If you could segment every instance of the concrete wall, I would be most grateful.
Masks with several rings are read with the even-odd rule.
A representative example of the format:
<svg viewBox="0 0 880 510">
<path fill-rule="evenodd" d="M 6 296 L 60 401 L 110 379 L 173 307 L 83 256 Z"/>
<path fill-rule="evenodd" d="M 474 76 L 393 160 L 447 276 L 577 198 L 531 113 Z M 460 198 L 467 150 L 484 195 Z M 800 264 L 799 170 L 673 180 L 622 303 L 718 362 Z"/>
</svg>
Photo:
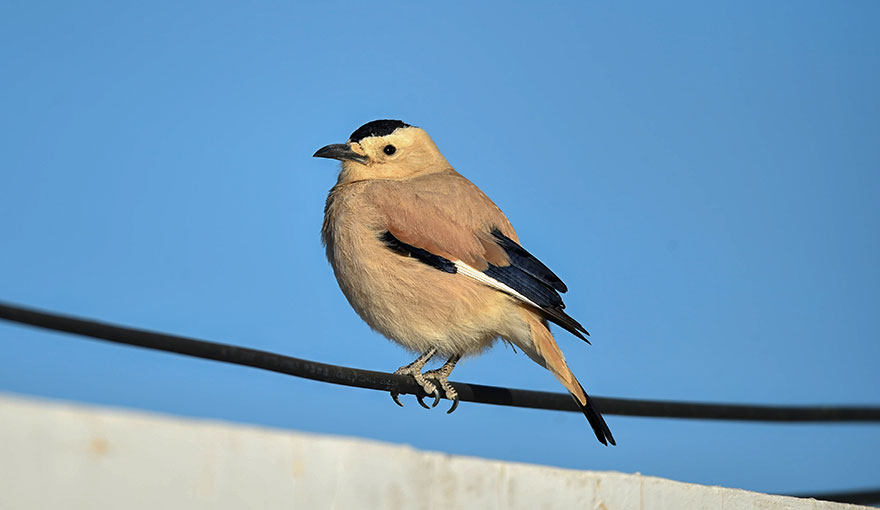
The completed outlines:
<svg viewBox="0 0 880 510">
<path fill-rule="evenodd" d="M 802 509 L 829 510 L 861 507 L 674 482 L 654 477 L 607 472 L 585 472 L 446 455 L 365 440 L 325 436 L 26 399 L 0 394 L 0 509 L 214 509 L 360 509 L 570 509 L 577 508 L 611 510 L 621 509 L 660 510 L 701 509 Z"/>
</svg>

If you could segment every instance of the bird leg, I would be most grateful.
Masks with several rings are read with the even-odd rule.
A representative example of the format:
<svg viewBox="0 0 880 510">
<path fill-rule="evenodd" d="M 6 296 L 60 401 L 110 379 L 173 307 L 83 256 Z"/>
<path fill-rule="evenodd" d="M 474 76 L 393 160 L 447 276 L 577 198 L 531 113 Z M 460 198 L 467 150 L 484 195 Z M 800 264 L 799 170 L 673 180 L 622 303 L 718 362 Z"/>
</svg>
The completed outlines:
<svg viewBox="0 0 880 510">
<path fill-rule="evenodd" d="M 447 413 L 448 414 L 453 412 L 457 408 L 459 401 L 458 395 L 456 391 L 448 381 L 448 377 L 461 357 L 460 355 L 452 355 L 443 366 L 438 369 L 429 371 L 422 374 L 424 377 L 436 380 L 445 393 L 445 398 L 454 401 Z M 438 405 L 435 402 L 434 406 Z"/>
<path fill-rule="evenodd" d="M 433 347 L 418 357 L 415 361 L 396 370 L 393 374 L 400 375 L 411 375 L 427 395 L 434 396 L 435 401 L 432 407 L 439 403 L 440 396 L 436 386 L 425 378 L 421 371 L 427 362 L 433 357 L 437 350 L 437 347 Z M 391 396 L 396 404 L 403 407 L 399 399 L 399 393 L 391 391 Z M 427 409 L 431 409 L 424 403 L 422 395 L 418 395 L 417 398 L 421 406 Z"/>
</svg>

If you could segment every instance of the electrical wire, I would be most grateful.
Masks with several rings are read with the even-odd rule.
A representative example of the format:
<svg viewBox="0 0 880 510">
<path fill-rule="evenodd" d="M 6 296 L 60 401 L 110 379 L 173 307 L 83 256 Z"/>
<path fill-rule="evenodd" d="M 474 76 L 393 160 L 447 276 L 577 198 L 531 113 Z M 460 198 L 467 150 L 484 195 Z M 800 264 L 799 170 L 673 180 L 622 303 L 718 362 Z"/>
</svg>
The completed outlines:
<svg viewBox="0 0 880 510">
<path fill-rule="evenodd" d="M 126 327 L 37 310 L 0 302 L 0 319 L 50 330 L 59 331 L 122 344 L 158 350 L 252 367 L 329 383 L 390 392 L 419 395 L 423 392 L 411 377 L 322 363 L 249 348 Z M 647 417 L 778 422 L 880 422 L 880 407 L 855 406 L 781 406 L 705 403 L 593 397 L 594 403 L 604 414 Z M 452 382 L 460 400 L 487 404 L 562 411 L 580 412 L 579 408 L 568 394 L 506 388 L 467 383 Z"/>
</svg>

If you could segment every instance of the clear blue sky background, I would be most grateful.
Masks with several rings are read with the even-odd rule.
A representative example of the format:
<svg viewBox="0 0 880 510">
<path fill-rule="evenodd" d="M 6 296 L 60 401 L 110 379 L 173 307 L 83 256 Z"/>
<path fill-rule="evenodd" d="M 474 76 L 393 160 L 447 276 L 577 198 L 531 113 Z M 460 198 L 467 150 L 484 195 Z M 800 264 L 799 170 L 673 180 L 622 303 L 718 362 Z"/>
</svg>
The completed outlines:
<svg viewBox="0 0 880 510">
<path fill-rule="evenodd" d="M 485 190 L 511 218 L 524 244 L 568 282 L 567 309 L 593 333 L 592 348 L 560 330 L 559 341 L 588 391 L 603 396 L 776 404 L 880 404 L 880 39 L 878 2 L 570 2 L 542 6 L 511 3 L 416 3 L 158 2 L 15 2 L 0 4 L 0 299 L 115 322 L 258 348 L 331 363 L 390 371 L 411 360 L 411 355 L 370 331 L 347 305 L 324 258 L 319 236 L 324 198 L 336 179 L 337 164 L 310 157 L 323 144 L 344 141 L 357 126 L 376 118 L 398 118 L 427 129 L 453 165 Z M 607 417 L 620 446 L 601 447 L 581 415 L 464 404 L 452 415 L 421 409 L 410 396 L 401 410 L 383 393 L 334 386 L 249 369 L 0 324 L 0 391 L 410 444 L 428 450 L 584 469 L 638 472 L 692 482 L 782 492 L 876 486 L 880 480 L 880 427 L 873 425 L 771 425 Z M 458 367 L 456 380 L 557 391 L 555 379 L 525 357 L 501 346 Z"/>
</svg>

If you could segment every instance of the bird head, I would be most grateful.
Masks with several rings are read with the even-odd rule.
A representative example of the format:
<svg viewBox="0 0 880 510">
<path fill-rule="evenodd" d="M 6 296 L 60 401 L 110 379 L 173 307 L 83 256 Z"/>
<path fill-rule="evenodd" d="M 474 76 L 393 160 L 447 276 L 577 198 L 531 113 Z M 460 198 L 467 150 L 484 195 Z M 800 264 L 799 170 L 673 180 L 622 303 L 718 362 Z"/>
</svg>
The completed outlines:
<svg viewBox="0 0 880 510">
<path fill-rule="evenodd" d="M 313 156 L 338 160 L 342 162 L 342 170 L 339 177 L 339 183 L 370 179 L 380 179 L 403 180 L 421 175 L 443 171 L 451 168 L 434 143 L 424 130 L 397 120 L 376 120 L 363 125 L 352 133 L 346 143 L 328 145 L 318 150 Z"/>
</svg>

